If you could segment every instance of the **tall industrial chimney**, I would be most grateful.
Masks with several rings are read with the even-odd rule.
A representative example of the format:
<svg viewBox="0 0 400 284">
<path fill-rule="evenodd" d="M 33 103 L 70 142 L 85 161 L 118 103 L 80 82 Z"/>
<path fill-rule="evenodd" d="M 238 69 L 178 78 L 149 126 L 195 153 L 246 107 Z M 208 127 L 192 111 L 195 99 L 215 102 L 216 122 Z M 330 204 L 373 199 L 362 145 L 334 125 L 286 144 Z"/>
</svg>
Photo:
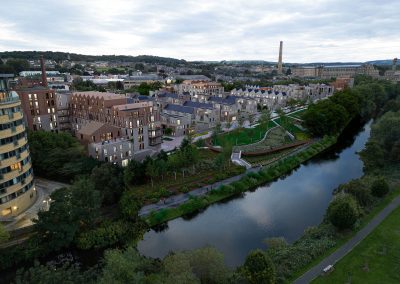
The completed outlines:
<svg viewBox="0 0 400 284">
<path fill-rule="evenodd" d="M 282 72 L 282 53 L 283 45 L 283 41 L 280 41 L 279 55 L 278 62 L 278 74 L 280 74 L 281 76 Z"/>
<path fill-rule="evenodd" d="M 48 87 L 47 77 L 46 72 L 45 64 L 43 55 L 41 55 L 40 58 L 41 69 L 42 75 L 42 84 L 44 87 Z"/>
</svg>

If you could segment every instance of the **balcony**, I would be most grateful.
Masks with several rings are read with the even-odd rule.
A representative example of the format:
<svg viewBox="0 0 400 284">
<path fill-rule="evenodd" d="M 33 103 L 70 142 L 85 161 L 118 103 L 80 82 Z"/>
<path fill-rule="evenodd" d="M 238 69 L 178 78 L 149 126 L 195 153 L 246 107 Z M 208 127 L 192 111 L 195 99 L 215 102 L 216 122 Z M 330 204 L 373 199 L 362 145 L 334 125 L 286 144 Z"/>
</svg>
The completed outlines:
<svg viewBox="0 0 400 284">
<path fill-rule="evenodd" d="M 11 96 L 7 97 L 0 99 L 0 104 L 4 104 L 15 103 L 20 101 L 19 98 L 20 97 L 14 97 Z"/>
</svg>

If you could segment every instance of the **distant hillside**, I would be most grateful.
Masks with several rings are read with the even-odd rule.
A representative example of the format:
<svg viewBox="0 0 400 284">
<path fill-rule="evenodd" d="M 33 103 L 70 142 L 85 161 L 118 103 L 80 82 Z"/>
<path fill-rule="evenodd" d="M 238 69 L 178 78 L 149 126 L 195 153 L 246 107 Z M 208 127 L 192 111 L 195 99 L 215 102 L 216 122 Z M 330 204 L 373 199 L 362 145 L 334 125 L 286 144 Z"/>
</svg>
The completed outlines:
<svg viewBox="0 0 400 284">
<path fill-rule="evenodd" d="M 162 64 L 171 65 L 186 64 L 186 60 L 180 60 L 172 58 L 154 56 L 146 55 L 133 56 L 119 55 L 103 55 L 99 56 L 78 54 L 74 53 L 57 52 L 49 51 L 7 51 L 5 52 L 0 52 L 0 58 L 7 58 L 30 59 L 39 59 L 41 55 L 50 60 L 54 60 L 58 62 L 68 59 L 68 54 L 71 61 L 83 61 L 92 62 L 96 61 L 131 62 L 142 62 L 152 64 Z"/>
<path fill-rule="evenodd" d="M 393 59 L 388 59 L 384 60 L 380 60 L 368 61 L 366 63 L 377 65 L 392 65 L 392 63 Z"/>
</svg>

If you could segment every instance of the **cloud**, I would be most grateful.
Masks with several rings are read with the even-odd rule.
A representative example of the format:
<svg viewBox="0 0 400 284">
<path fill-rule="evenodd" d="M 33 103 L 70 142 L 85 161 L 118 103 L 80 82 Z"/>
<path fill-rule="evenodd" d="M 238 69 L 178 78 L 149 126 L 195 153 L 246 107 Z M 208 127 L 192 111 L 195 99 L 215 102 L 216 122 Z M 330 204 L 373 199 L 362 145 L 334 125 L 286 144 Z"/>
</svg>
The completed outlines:
<svg viewBox="0 0 400 284">
<path fill-rule="evenodd" d="M 284 40 L 284 62 L 336 61 L 361 61 L 399 56 L 395 52 L 400 50 L 400 40 L 396 33 L 400 24 L 400 1 L 372 1 L 317 0 L 313 1 L 213 0 L 196 1 L 192 0 L 148 1 L 109 0 L 83 1 L 78 0 L 62 1 L 39 0 L 35 1 L 21 0 L 6 0 L 2 5 L 3 12 L 0 21 L 0 50 L 49 50 L 66 51 L 87 54 L 125 54 L 132 55 L 147 54 L 195 60 L 214 60 L 259 59 L 276 61 L 279 41 Z"/>
</svg>

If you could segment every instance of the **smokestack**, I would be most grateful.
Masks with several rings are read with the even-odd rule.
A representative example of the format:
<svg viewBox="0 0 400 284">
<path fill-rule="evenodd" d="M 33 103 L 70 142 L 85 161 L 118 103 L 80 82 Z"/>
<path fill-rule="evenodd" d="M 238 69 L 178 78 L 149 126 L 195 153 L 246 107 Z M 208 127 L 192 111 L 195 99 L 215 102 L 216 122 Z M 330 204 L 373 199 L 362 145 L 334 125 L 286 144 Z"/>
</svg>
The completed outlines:
<svg viewBox="0 0 400 284">
<path fill-rule="evenodd" d="M 280 41 L 279 55 L 278 62 L 278 74 L 282 74 L 282 55 L 283 45 L 283 41 Z"/>
<path fill-rule="evenodd" d="M 48 87 L 47 77 L 46 72 L 45 64 L 43 55 L 41 55 L 40 58 L 41 69 L 42 75 L 42 84 L 44 87 Z"/>
<path fill-rule="evenodd" d="M 392 70 L 395 71 L 396 69 L 397 60 L 399 59 L 395 58 L 394 58 L 392 62 L 393 63 L 392 66 Z"/>
</svg>

